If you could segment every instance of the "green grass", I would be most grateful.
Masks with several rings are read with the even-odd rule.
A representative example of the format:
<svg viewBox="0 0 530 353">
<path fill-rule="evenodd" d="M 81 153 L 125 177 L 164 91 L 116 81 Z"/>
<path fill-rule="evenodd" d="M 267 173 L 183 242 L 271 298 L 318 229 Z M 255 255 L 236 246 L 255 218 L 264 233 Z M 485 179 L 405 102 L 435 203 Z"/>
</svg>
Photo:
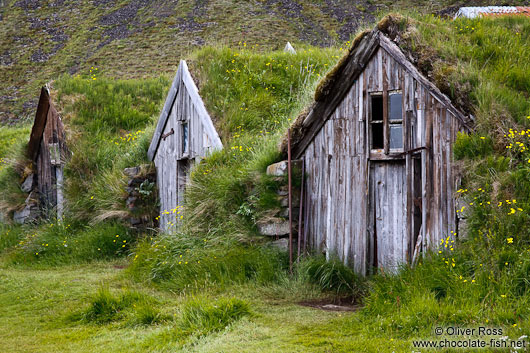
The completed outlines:
<svg viewBox="0 0 530 353">
<path fill-rule="evenodd" d="M 143 241 L 136 249 L 129 273 L 139 280 L 144 280 L 171 290 L 182 292 L 195 292 L 209 288 L 213 290 L 222 290 L 235 284 L 249 283 L 265 284 L 279 281 L 285 276 L 286 262 L 285 255 L 275 250 L 256 246 L 246 246 L 238 244 L 234 241 L 229 244 L 216 244 L 216 239 L 193 237 L 179 234 L 177 235 L 161 236 Z"/>
<path fill-rule="evenodd" d="M 251 315 L 249 304 L 236 298 L 222 298 L 212 303 L 205 301 L 200 298 L 194 298 L 183 304 L 181 311 L 181 316 L 180 320 L 177 324 L 177 335 L 195 335 L 199 337 L 205 336 L 211 333 L 220 331 L 243 317 Z"/>
<path fill-rule="evenodd" d="M 125 218 L 128 214 L 125 208 L 126 188 L 126 177 L 122 172 L 124 168 L 148 162 L 146 152 L 150 142 L 150 134 L 170 82 L 164 78 L 140 80 L 113 80 L 103 77 L 97 76 L 78 76 L 74 77 L 64 76 L 56 82 L 58 93 L 58 102 L 70 128 L 68 139 L 73 156 L 65 169 L 67 206 L 65 213 L 73 219 L 97 222 L 112 218 Z"/>
<path fill-rule="evenodd" d="M 85 226 L 78 223 L 73 225 L 61 222 L 43 224 L 38 227 L 26 226 L 6 229 L 17 236 L 17 242 L 9 256 L 9 261 L 14 264 L 21 264 L 30 265 L 36 263 L 47 266 L 52 265 L 80 263 L 123 257 L 129 254 L 137 239 L 138 234 L 118 222 L 108 222 L 94 226 Z M 10 245 L 15 245 L 11 239 Z"/>
<path fill-rule="evenodd" d="M 4 267 L 0 268 L 0 304 L 2 308 L 0 315 L 0 350 L 4 352 L 92 352 L 96 350 L 118 352 L 189 352 L 234 351 L 257 352 L 293 351 L 317 352 L 322 351 L 322 347 L 308 347 L 295 342 L 305 336 L 305 344 L 322 339 L 319 332 L 311 333 L 306 329 L 320 327 L 336 320 L 344 320 L 352 315 L 322 311 L 296 305 L 295 301 L 302 298 L 299 292 L 288 299 L 278 300 L 273 298 L 277 289 L 264 290 L 254 286 L 236 286 L 218 295 L 210 295 L 197 298 L 180 296 L 167 291 L 159 291 L 128 281 L 120 269 L 127 263 L 122 262 L 96 262 L 89 265 L 75 265 L 34 268 Z M 110 311 L 112 320 L 90 321 L 83 319 L 83 313 L 98 319 L 104 318 Z M 359 336 L 350 332 L 348 340 L 354 342 Z M 184 328 L 191 336 L 182 337 Z M 116 307 L 124 308 L 116 312 Z M 364 343 L 369 341 L 365 336 Z"/>
<path fill-rule="evenodd" d="M 352 296 L 358 300 L 362 297 L 364 290 L 364 280 L 359 276 L 355 274 L 353 270 L 345 265 L 337 258 L 332 258 L 328 260 L 323 256 L 314 256 L 303 260 L 299 266 L 298 270 L 300 276 L 308 282 L 317 286 L 323 291 L 331 292 L 337 296 L 344 295 Z"/>
</svg>

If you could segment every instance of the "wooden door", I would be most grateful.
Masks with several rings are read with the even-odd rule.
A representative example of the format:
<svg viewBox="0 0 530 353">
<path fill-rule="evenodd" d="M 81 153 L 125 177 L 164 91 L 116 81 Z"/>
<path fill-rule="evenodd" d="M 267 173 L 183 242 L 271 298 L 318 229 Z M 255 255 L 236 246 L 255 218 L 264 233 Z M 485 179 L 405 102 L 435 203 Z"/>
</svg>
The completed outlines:
<svg viewBox="0 0 530 353">
<path fill-rule="evenodd" d="M 370 212 L 373 217 L 372 229 L 373 229 L 372 249 L 373 253 L 371 257 L 373 261 L 372 265 L 390 272 L 396 272 L 398 268 L 399 264 L 407 261 L 408 247 L 406 206 L 407 202 L 406 170 L 404 161 L 395 161 L 373 162 L 370 170 L 371 176 L 371 193 Z"/>
<path fill-rule="evenodd" d="M 189 178 L 190 160 L 188 159 L 183 159 L 178 161 L 177 166 L 177 206 L 183 206 L 184 202 L 184 198 L 186 186 L 188 182 Z"/>
</svg>

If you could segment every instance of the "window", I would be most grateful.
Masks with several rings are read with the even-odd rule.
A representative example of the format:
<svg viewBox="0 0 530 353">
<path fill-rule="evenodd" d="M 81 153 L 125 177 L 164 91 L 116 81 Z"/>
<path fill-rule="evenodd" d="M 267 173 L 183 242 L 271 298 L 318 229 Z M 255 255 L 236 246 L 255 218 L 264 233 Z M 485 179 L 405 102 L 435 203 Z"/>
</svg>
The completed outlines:
<svg viewBox="0 0 530 353">
<path fill-rule="evenodd" d="M 383 106 L 383 96 L 379 94 L 377 95 L 371 95 L 371 107 L 372 111 L 371 118 L 371 131 L 372 145 L 372 149 L 384 149 L 384 129 Z"/>
<path fill-rule="evenodd" d="M 61 163 L 60 156 L 60 152 L 59 143 L 51 143 L 47 146 L 49 147 L 50 163 L 52 165 L 60 165 Z"/>
<path fill-rule="evenodd" d="M 388 92 L 387 100 L 388 108 L 385 112 L 384 105 L 384 97 L 382 93 L 375 93 L 371 95 L 371 118 L 370 122 L 371 128 L 371 150 L 380 150 L 391 151 L 402 150 L 404 145 L 403 136 L 402 100 L 402 93 L 397 91 L 394 92 Z"/>
<path fill-rule="evenodd" d="M 188 124 L 187 122 L 183 122 L 182 125 L 182 153 L 184 154 L 188 154 L 189 152 L 188 133 Z"/>
<path fill-rule="evenodd" d="M 403 149 L 403 134 L 402 121 L 403 123 L 402 114 L 402 93 L 389 93 L 389 114 L 390 134 L 389 149 Z"/>
</svg>

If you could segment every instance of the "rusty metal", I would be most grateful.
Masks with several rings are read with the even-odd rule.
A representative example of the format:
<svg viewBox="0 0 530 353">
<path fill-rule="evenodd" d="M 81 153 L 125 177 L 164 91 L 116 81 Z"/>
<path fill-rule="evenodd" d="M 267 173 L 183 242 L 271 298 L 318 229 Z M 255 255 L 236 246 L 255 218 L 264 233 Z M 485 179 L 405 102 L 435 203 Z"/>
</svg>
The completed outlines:
<svg viewBox="0 0 530 353">
<path fill-rule="evenodd" d="M 292 184 L 291 147 L 291 130 L 289 127 L 288 132 L 288 190 L 288 196 L 289 218 L 289 267 L 290 273 L 292 273 L 293 263 L 293 248 L 292 244 L 293 240 L 292 223 Z"/>
<path fill-rule="evenodd" d="M 305 161 L 306 160 L 302 159 L 302 164 L 301 183 L 301 187 L 299 211 L 298 235 L 297 254 L 297 262 L 299 262 L 301 254 L 301 240 L 303 233 L 303 207 L 304 185 L 305 165 Z M 304 248 L 305 246 L 305 237 L 304 239 Z"/>
<path fill-rule="evenodd" d="M 169 136 L 174 134 L 174 130 L 172 127 L 171 130 L 167 133 L 162 135 L 161 138 L 165 141 L 168 136 L 169 138 Z"/>
</svg>

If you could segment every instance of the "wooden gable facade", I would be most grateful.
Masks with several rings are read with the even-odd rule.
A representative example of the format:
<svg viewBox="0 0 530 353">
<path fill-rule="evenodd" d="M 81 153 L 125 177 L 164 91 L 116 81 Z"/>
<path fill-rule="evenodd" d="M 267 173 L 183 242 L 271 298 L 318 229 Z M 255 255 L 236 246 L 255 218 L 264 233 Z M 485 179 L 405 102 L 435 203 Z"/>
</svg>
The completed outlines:
<svg viewBox="0 0 530 353">
<path fill-rule="evenodd" d="M 66 144 L 65 130 L 60 116 L 53 104 L 47 87 L 42 87 L 34 123 L 32 129 L 28 146 L 28 154 L 32 161 L 35 174 L 33 181 L 33 189 L 38 191 L 39 199 L 39 203 L 44 215 L 62 217 L 64 208 L 63 187 L 63 173 L 64 165 L 69 154 Z"/>
<path fill-rule="evenodd" d="M 178 209 L 183 203 L 185 188 L 189 178 L 189 174 L 191 167 L 214 150 L 222 148 L 222 144 L 211 119 L 205 107 L 185 61 L 181 60 L 178 69 L 161 114 L 148 152 L 149 159 L 155 163 L 157 174 L 157 184 L 159 192 L 160 206 L 160 217 L 159 222 L 161 230 L 168 231 L 176 225 L 181 213 Z"/>
<path fill-rule="evenodd" d="M 452 145 L 459 131 L 469 132 L 466 118 L 437 87 L 425 78 L 386 35 L 376 29 L 365 34 L 350 53 L 349 57 L 336 68 L 334 81 L 328 85 L 308 114 L 295 123 L 292 156 L 303 160 L 305 172 L 302 239 L 312 248 L 330 255 L 335 254 L 361 274 L 371 273 L 376 267 L 395 272 L 400 263 L 410 262 L 415 252 L 424 251 L 457 230 L 454 193 L 459 178 L 452 167 Z"/>
</svg>

